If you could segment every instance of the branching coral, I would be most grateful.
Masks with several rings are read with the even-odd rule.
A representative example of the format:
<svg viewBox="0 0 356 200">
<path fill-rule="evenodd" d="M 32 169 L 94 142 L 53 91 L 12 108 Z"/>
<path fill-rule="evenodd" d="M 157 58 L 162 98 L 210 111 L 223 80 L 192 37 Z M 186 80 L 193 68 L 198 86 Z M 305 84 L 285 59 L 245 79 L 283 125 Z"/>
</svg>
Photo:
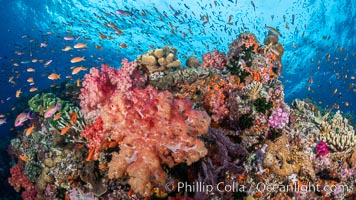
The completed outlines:
<svg viewBox="0 0 356 200">
<path fill-rule="evenodd" d="M 347 119 L 342 117 L 339 110 L 335 114 L 329 124 L 327 121 L 322 122 L 321 125 L 321 129 L 320 140 L 326 142 L 328 147 L 332 150 L 335 151 L 345 151 L 350 150 L 355 146 L 356 142 L 356 136 L 352 126 L 349 123 Z"/>
</svg>

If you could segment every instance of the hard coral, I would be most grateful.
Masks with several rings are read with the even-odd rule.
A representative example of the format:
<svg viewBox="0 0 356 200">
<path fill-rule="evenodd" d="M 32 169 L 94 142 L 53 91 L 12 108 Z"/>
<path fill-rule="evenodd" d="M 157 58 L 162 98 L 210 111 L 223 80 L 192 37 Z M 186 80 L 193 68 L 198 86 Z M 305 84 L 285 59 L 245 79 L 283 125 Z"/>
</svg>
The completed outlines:
<svg viewBox="0 0 356 200">
<path fill-rule="evenodd" d="M 177 57 L 176 52 L 177 54 L 177 49 L 175 48 L 170 48 L 166 46 L 165 46 L 161 49 L 157 49 L 149 51 L 144 55 L 141 55 L 137 57 L 137 61 L 140 67 L 141 68 L 145 68 L 151 73 L 155 72 L 168 71 L 172 68 L 175 69 L 180 68 L 181 64 L 181 62 Z"/>
<path fill-rule="evenodd" d="M 167 174 L 163 170 L 161 165 L 165 163 L 168 167 L 172 167 L 180 163 L 184 162 L 189 165 L 198 160 L 207 154 L 207 150 L 204 146 L 204 142 L 193 136 L 206 133 L 210 124 L 210 118 L 205 112 L 201 111 L 192 110 L 192 103 L 188 100 L 175 100 L 170 92 L 166 91 L 160 92 L 149 86 L 144 89 L 135 88 L 125 93 L 117 93 L 110 98 L 110 104 L 104 106 L 101 114 L 104 129 L 110 133 L 110 139 L 117 141 L 120 145 L 120 153 L 113 153 L 112 159 L 109 165 L 109 170 L 108 174 L 109 178 L 119 178 L 126 172 L 130 177 L 129 183 L 134 191 L 144 196 L 148 196 L 152 195 L 152 188 L 157 185 L 164 184 L 167 178 Z"/>
<path fill-rule="evenodd" d="M 348 151 L 352 149 L 356 144 L 355 139 L 356 141 L 356 137 L 355 132 L 353 128 L 349 123 L 347 119 L 342 117 L 340 113 L 340 111 L 337 111 L 335 115 L 333 117 L 330 123 L 326 121 L 325 123 L 325 121 L 321 123 L 321 132 L 323 132 L 324 133 L 320 135 L 320 140 L 325 142 L 327 143 L 329 148 L 334 151 Z"/>
</svg>

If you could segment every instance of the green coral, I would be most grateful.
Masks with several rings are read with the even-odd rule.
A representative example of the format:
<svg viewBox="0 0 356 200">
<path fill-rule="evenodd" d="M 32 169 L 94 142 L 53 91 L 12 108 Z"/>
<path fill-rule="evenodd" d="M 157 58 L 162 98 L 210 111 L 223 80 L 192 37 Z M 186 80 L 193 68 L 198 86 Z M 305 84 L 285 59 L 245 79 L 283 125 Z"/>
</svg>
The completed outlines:
<svg viewBox="0 0 356 200">
<path fill-rule="evenodd" d="M 54 95 L 55 94 L 49 93 L 40 93 L 42 94 L 37 94 L 28 101 L 28 105 L 30 109 L 31 110 L 35 112 L 40 112 L 41 110 L 46 111 L 49 107 L 54 106 L 55 106 L 56 102 L 61 106 L 63 106 L 63 103 L 64 101 Z"/>
<path fill-rule="evenodd" d="M 28 101 L 29 108 L 33 111 L 36 112 L 40 112 L 42 109 L 43 115 L 47 109 L 53 106 L 57 103 L 59 104 L 60 108 L 61 109 L 56 112 L 56 114 L 61 114 L 61 117 L 59 119 L 55 120 L 53 118 L 49 118 L 48 120 L 50 127 L 51 130 L 60 130 L 70 124 L 71 124 L 71 119 L 70 114 L 76 112 L 78 115 L 76 123 L 71 127 L 73 128 L 77 131 L 81 132 L 85 128 L 85 124 L 86 124 L 83 116 L 78 107 L 67 101 L 65 101 L 55 96 L 54 94 L 50 93 L 41 93 L 43 94 L 38 94 L 36 95 Z"/>
<path fill-rule="evenodd" d="M 40 163 L 38 162 L 33 161 L 29 161 L 25 166 L 24 173 L 28 179 L 32 182 L 35 182 L 39 176 L 41 172 L 42 169 Z"/>
<path fill-rule="evenodd" d="M 258 98 L 254 103 L 256 111 L 261 113 L 266 114 L 266 111 L 270 110 L 273 106 L 273 103 L 271 101 L 269 102 L 266 101 L 266 98 L 262 97 L 264 98 Z"/>
</svg>

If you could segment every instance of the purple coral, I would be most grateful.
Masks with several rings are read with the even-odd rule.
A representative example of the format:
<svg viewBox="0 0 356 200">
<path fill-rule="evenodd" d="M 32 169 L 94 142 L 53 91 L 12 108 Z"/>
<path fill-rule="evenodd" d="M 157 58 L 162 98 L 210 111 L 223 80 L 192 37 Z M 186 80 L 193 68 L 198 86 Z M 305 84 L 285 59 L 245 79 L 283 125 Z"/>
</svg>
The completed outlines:
<svg viewBox="0 0 356 200">
<path fill-rule="evenodd" d="M 328 147 L 327 146 L 326 142 L 321 142 L 317 144 L 316 147 L 316 151 L 318 156 L 324 156 L 328 154 L 330 152 Z"/>
<path fill-rule="evenodd" d="M 269 127 L 274 128 L 283 129 L 287 124 L 289 120 L 289 113 L 285 111 L 281 108 L 276 108 L 278 109 L 274 110 L 269 118 L 268 125 L 269 123 Z"/>
</svg>

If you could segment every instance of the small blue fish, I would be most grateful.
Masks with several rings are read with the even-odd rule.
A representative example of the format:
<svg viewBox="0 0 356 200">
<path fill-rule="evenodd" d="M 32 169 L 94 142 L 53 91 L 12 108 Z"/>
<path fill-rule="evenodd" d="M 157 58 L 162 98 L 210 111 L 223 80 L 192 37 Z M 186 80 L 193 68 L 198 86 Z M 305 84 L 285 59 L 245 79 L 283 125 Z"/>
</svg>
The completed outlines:
<svg viewBox="0 0 356 200">
<path fill-rule="evenodd" d="M 133 14 L 131 12 L 122 10 L 116 10 L 116 14 L 126 16 L 132 16 Z"/>
<path fill-rule="evenodd" d="M 255 5 L 253 1 L 251 1 L 251 5 L 253 6 L 255 12 Z"/>
<path fill-rule="evenodd" d="M 31 62 L 29 60 L 25 60 L 20 62 L 22 63 L 20 64 L 27 64 Z"/>
</svg>

